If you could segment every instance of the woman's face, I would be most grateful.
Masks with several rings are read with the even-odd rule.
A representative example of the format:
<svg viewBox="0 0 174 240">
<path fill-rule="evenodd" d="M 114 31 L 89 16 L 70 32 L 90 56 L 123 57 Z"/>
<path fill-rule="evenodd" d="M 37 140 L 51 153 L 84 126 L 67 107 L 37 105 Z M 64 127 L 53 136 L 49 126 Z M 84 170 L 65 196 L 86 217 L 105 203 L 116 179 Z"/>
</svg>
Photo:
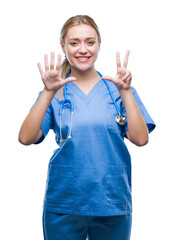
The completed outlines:
<svg viewBox="0 0 174 240">
<path fill-rule="evenodd" d="M 61 44 L 63 52 L 65 53 L 68 60 L 72 68 L 79 69 L 77 70 L 85 71 L 93 67 L 98 55 L 98 53 L 100 46 L 100 42 L 99 42 L 97 33 L 94 28 L 89 25 L 85 24 L 79 24 L 81 25 L 74 26 L 69 29 L 65 37 L 65 40 L 64 45 L 62 42 Z"/>
</svg>

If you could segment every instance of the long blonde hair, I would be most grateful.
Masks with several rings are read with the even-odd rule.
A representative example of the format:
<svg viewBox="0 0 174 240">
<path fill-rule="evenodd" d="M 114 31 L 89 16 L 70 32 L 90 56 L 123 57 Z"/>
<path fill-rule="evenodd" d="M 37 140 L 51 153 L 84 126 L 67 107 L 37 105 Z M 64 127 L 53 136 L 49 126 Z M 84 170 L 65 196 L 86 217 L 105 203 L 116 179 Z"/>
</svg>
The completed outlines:
<svg viewBox="0 0 174 240">
<path fill-rule="evenodd" d="M 62 43 L 63 45 L 65 42 L 65 38 L 67 33 L 70 28 L 76 25 L 85 24 L 92 26 L 95 29 L 98 36 L 98 40 L 100 43 L 101 39 L 100 33 L 98 27 L 92 18 L 87 15 L 77 15 L 68 19 L 64 24 L 61 30 L 60 35 L 60 40 Z M 71 68 L 69 63 L 66 57 L 65 58 L 61 66 L 61 78 L 65 79 L 70 73 L 71 72 Z M 63 100 L 63 94 L 64 88 L 62 87 L 58 92 L 58 98 L 60 101 Z"/>
</svg>

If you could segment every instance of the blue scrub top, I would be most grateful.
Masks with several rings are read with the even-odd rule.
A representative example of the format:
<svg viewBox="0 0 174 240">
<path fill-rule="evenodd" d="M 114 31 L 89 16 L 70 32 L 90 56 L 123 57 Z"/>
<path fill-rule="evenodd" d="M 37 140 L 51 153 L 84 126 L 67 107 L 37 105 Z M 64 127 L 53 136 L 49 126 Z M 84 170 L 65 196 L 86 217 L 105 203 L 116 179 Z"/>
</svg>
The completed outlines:
<svg viewBox="0 0 174 240">
<path fill-rule="evenodd" d="M 46 189 L 44 201 L 44 209 L 50 212 L 69 214 L 97 216 L 106 216 L 130 214 L 132 210 L 131 183 L 131 160 L 130 155 L 124 141 L 125 134 L 128 129 L 127 125 L 121 126 L 117 124 L 115 118 L 117 114 L 114 105 L 104 81 L 100 79 L 87 96 L 74 82 L 67 83 L 67 98 L 71 100 L 74 106 L 74 113 L 72 123 L 72 138 L 63 143 L 59 143 L 60 139 L 59 132 L 60 132 L 59 123 L 59 110 L 61 102 L 58 101 L 57 94 L 54 97 L 45 115 L 41 128 L 44 136 L 36 143 L 40 143 L 46 136 L 49 130 L 53 129 L 56 141 L 60 147 L 54 153 L 49 163 Z M 155 127 L 155 125 L 139 97 L 135 89 L 131 87 L 135 99 L 146 122 L 150 133 Z M 62 121 L 62 135 L 65 139 L 69 133 L 70 121 L 70 112 L 69 105 L 65 105 L 63 110 Z M 112 82 L 107 81 L 116 101 L 121 114 L 127 115 L 117 88 Z"/>
</svg>

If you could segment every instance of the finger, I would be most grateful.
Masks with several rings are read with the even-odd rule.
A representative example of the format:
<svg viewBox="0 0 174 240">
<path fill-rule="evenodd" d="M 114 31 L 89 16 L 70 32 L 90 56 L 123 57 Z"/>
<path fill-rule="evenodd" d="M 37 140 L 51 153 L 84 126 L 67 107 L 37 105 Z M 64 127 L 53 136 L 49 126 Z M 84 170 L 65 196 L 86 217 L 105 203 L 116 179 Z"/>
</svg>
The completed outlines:
<svg viewBox="0 0 174 240">
<path fill-rule="evenodd" d="M 123 82 L 129 85 L 132 79 L 132 75 L 131 74 L 126 77 L 127 78 L 122 79 Z"/>
<path fill-rule="evenodd" d="M 127 79 L 128 82 L 131 82 L 132 79 L 132 75 L 130 75 Z"/>
<path fill-rule="evenodd" d="M 122 80 L 124 81 L 125 80 L 131 76 L 131 72 L 129 71 L 127 71 L 125 75 L 124 75 Z"/>
<path fill-rule="evenodd" d="M 56 66 L 56 70 L 58 70 L 58 72 L 61 66 L 61 54 L 58 54 L 57 62 Z"/>
<path fill-rule="evenodd" d="M 48 59 L 48 55 L 46 54 L 44 55 L 45 65 L 45 70 L 48 71 L 49 70 Z"/>
<path fill-rule="evenodd" d="M 126 53 L 124 61 L 124 65 L 122 65 L 126 68 L 127 68 L 129 55 L 130 53 L 129 49 L 127 52 L 126 50 Z"/>
<path fill-rule="evenodd" d="M 129 81 L 133 80 L 132 79 L 132 74 L 126 79 Z"/>
<path fill-rule="evenodd" d="M 101 77 L 103 78 L 101 79 L 108 80 L 114 82 L 114 78 L 106 75 L 105 75 Z"/>
<path fill-rule="evenodd" d="M 132 80 L 132 75 L 130 75 L 127 79 L 123 80 L 124 83 L 128 85 L 130 85 Z"/>
<path fill-rule="evenodd" d="M 58 82 L 53 83 L 52 88 L 55 89 L 60 89 L 60 87 L 62 87 L 66 84 L 71 81 L 75 81 L 77 79 L 74 77 L 70 77 L 66 79 L 62 79 L 62 81 L 58 83 Z"/>
<path fill-rule="evenodd" d="M 45 74 L 42 68 L 40 63 L 37 63 L 38 68 L 40 72 L 42 78 L 43 78 Z"/>
<path fill-rule="evenodd" d="M 69 77 L 64 80 L 65 84 L 64 85 L 69 82 L 74 81 L 76 81 L 76 77 Z"/>
<path fill-rule="evenodd" d="M 51 70 L 54 70 L 54 65 L 55 57 L 55 53 L 53 52 L 51 52 L 51 56 L 50 67 Z"/>
<path fill-rule="evenodd" d="M 120 53 L 118 52 L 116 52 L 116 58 L 117 70 L 120 66 L 121 67 L 120 57 Z"/>
</svg>

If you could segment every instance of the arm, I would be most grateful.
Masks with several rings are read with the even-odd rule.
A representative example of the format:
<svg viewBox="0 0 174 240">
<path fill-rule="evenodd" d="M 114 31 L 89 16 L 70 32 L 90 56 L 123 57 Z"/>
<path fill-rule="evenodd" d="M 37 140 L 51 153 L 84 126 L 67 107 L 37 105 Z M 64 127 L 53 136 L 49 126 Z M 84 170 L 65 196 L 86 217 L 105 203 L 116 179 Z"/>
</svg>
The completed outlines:
<svg viewBox="0 0 174 240">
<path fill-rule="evenodd" d="M 19 134 L 19 142 L 25 145 L 29 145 L 36 142 L 40 139 L 43 134 L 40 128 L 44 117 L 47 110 L 51 102 L 51 101 L 55 94 L 55 92 L 44 89 L 40 97 L 24 121 L 21 127 Z"/>
<path fill-rule="evenodd" d="M 148 142 L 148 131 L 147 126 L 141 113 L 137 105 L 132 93 L 131 89 L 127 90 L 128 91 L 120 90 L 119 92 L 126 110 L 128 127 L 128 131 L 126 133 L 127 138 L 133 143 L 138 146 L 143 146 L 147 144 Z"/>
<path fill-rule="evenodd" d="M 45 73 L 43 70 L 40 64 L 41 63 L 38 63 L 38 67 L 45 87 L 41 95 L 36 103 L 24 121 L 22 125 L 20 130 L 18 140 L 19 138 L 19 142 L 25 145 L 29 145 L 36 142 L 40 139 L 43 134 L 41 129 L 40 128 L 46 112 L 56 92 L 63 86 L 68 82 L 76 80 L 74 77 L 70 77 L 65 80 L 60 78 L 61 57 L 59 54 L 57 64 L 55 70 L 54 67 L 54 59 L 55 57 L 54 53 L 51 53 L 51 57 L 50 66 L 49 68 L 48 59 L 48 55 L 45 55 Z"/>
<path fill-rule="evenodd" d="M 121 97 L 126 110 L 128 126 L 128 130 L 126 133 L 127 138 L 133 143 L 138 146 L 143 146 L 147 144 L 148 142 L 148 131 L 147 126 L 141 113 L 137 105 L 132 93 L 130 86 L 132 77 L 131 72 L 127 70 L 128 59 L 130 51 L 127 51 L 126 54 L 123 67 L 121 65 L 119 52 L 118 51 L 116 55 L 117 63 L 117 73 L 115 77 L 116 78 L 114 78 L 107 76 L 103 76 L 103 78 L 111 81 L 116 85 Z"/>
</svg>

